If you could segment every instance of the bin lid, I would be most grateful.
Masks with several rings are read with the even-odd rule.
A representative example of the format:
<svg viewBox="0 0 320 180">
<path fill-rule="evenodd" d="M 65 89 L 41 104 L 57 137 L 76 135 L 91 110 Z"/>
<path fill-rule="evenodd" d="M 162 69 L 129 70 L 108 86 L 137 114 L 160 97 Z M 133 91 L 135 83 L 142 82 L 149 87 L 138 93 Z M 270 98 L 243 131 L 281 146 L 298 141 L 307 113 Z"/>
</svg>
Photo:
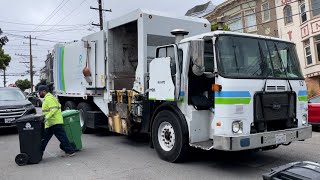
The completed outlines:
<svg viewBox="0 0 320 180">
<path fill-rule="evenodd" d="M 65 117 L 71 116 L 79 114 L 80 111 L 76 110 L 66 110 L 62 112 L 62 116 Z"/>
<path fill-rule="evenodd" d="M 43 121 L 44 116 L 39 114 L 29 114 L 31 115 L 27 115 L 23 116 L 15 121 L 18 123 L 21 122 L 39 121 Z"/>
</svg>

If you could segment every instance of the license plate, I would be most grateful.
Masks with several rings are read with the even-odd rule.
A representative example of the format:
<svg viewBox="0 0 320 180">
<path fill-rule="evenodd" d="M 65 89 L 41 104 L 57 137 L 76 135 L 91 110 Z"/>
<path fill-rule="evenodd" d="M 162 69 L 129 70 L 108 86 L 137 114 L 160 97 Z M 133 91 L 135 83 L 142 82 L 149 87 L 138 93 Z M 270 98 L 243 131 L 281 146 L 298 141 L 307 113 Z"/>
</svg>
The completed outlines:
<svg viewBox="0 0 320 180">
<path fill-rule="evenodd" d="M 16 119 L 14 118 L 7 118 L 3 121 L 6 123 L 11 123 Z"/>
<path fill-rule="evenodd" d="M 276 142 L 276 144 L 280 144 L 286 142 L 286 134 L 284 133 L 280 134 L 276 134 L 275 136 Z"/>
</svg>

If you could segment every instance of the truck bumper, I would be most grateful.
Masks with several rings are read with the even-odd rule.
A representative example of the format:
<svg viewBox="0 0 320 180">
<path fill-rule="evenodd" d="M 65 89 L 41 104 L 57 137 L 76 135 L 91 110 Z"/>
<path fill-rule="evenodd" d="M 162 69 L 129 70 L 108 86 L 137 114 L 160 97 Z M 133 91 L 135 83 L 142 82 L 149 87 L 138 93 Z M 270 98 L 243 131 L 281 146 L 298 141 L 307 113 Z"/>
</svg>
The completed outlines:
<svg viewBox="0 0 320 180">
<path fill-rule="evenodd" d="M 284 130 L 269 132 L 260 133 L 248 135 L 236 136 L 231 137 L 229 136 L 213 136 L 213 149 L 228 151 L 239 151 L 243 150 L 254 149 L 270 146 L 276 145 L 287 144 L 294 141 L 304 140 L 312 137 L 312 127 L 313 126 L 309 125 L 304 127 Z"/>
</svg>

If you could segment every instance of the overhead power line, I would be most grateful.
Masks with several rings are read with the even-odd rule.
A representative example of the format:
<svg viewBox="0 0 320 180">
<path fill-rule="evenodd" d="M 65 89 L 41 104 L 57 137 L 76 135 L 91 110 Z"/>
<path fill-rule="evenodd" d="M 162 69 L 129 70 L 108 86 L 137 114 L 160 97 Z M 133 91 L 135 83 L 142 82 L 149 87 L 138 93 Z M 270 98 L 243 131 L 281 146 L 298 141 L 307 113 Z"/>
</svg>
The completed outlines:
<svg viewBox="0 0 320 180">
<path fill-rule="evenodd" d="M 4 29 L 3 31 L 5 32 L 3 33 L 7 32 L 22 33 L 27 33 L 34 32 L 32 33 L 41 32 L 49 32 L 47 31 L 54 32 L 60 32 L 73 31 L 82 30 L 86 30 L 83 28 L 79 29 L 71 28 L 65 29 L 66 28 L 62 29 L 58 29 L 42 30 L 13 30 L 15 29 L 7 30 Z"/>
<path fill-rule="evenodd" d="M 51 12 L 49 16 L 48 15 L 46 19 L 45 17 L 45 20 L 40 24 L 44 24 L 51 20 L 67 3 L 71 0 L 67 0 L 64 4 L 62 3 L 66 0 L 62 0 L 62 2 Z M 39 26 L 34 29 L 34 30 L 38 28 L 39 28 Z"/>
<path fill-rule="evenodd" d="M 31 38 L 34 40 L 43 41 L 47 42 L 62 43 L 66 43 L 62 41 L 48 40 L 50 39 L 36 38 Z M 7 34 L 15 37 L 20 37 L 18 38 L 24 39 L 25 37 L 26 36 L 12 34 L 8 33 L 5 33 Z"/>
<path fill-rule="evenodd" d="M 262 25 L 264 29 L 268 29 L 263 25 L 265 24 L 261 22 L 263 22 L 262 17 L 261 15 L 261 19 L 260 23 L 258 18 L 255 19 L 259 22 L 258 23 Z M 251 10 L 254 11 L 254 9 L 255 8 L 251 7 L 250 3 L 247 3 Z M 275 38 L 276 36 L 274 33 L 270 32 Z M 257 16 L 256 15 L 256 17 L 257 17 Z"/>
<path fill-rule="evenodd" d="M 275 6 L 270 8 L 270 7 L 264 10 L 258 11 L 253 14 L 256 14 L 266 11 L 278 8 L 279 7 L 280 7 L 292 4 L 292 3 L 299 2 L 299 0 L 297 0 L 289 2 L 285 5 L 282 4 L 282 5 Z M 240 19 L 244 17 L 250 16 L 251 14 L 247 15 L 245 15 L 240 17 L 230 18 L 227 22 L 236 20 Z M 206 17 L 210 17 L 209 12 L 208 16 L 203 16 Z M 320 3 L 316 3 L 314 4 L 318 4 Z M 265 23 L 271 22 L 269 21 Z"/>
<path fill-rule="evenodd" d="M 76 10 L 80 8 L 85 1 L 86 1 L 88 0 L 83 0 L 78 7 L 75 8 L 68 14 L 58 22 L 57 21 L 56 25 L 63 21 L 64 20 L 68 17 Z M 50 31 L 53 27 L 50 28 L 44 31 L 45 32 L 46 32 Z M 43 34 L 38 35 L 40 36 Z"/>
<path fill-rule="evenodd" d="M 47 27 L 54 26 L 69 27 L 82 26 L 86 26 L 89 24 L 77 24 L 61 25 L 55 25 L 49 24 L 51 25 L 40 24 L 24 23 L 14 22 L 8 21 L 4 21 L 0 20 L 0 22 L 9 24 L 13 24 L 27 26 L 41 26 L 39 27 L 43 26 Z"/>
<path fill-rule="evenodd" d="M 268 23 L 271 22 L 276 21 L 290 17 L 296 16 L 302 14 L 300 13 L 295 13 L 297 14 L 293 14 L 290 16 L 286 16 L 279 18 L 278 18 L 274 20 L 268 21 Z M 264 24 L 266 23 L 261 23 L 259 24 L 254 25 L 241 28 L 233 30 L 233 31 L 237 31 L 242 30 L 246 28 L 253 27 Z M 307 11 L 304 12 L 310 12 L 315 10 L 319 10 L 320 8 L 319 6 L 319 8 L 311 9 Z"/>
</svg>

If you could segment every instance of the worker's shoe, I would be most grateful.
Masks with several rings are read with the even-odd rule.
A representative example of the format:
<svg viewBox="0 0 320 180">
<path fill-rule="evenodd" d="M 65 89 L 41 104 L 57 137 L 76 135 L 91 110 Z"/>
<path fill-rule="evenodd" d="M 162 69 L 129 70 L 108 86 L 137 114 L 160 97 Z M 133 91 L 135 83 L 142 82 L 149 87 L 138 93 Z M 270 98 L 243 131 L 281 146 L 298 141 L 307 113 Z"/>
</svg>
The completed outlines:
<svg viewBox="0 0 320 180">
<path fill-rule="evenodd" d="M 75 156 L 75 152 L 71 153 L 67 153 L 65 154 L 69 157 L 71 157 Z"/>
<path fill-rule="evenodd" d="M 66 153 L 60 157 L 71 157 L 75 156 L 75 152 L 71 153 Z"/>
</svg>

